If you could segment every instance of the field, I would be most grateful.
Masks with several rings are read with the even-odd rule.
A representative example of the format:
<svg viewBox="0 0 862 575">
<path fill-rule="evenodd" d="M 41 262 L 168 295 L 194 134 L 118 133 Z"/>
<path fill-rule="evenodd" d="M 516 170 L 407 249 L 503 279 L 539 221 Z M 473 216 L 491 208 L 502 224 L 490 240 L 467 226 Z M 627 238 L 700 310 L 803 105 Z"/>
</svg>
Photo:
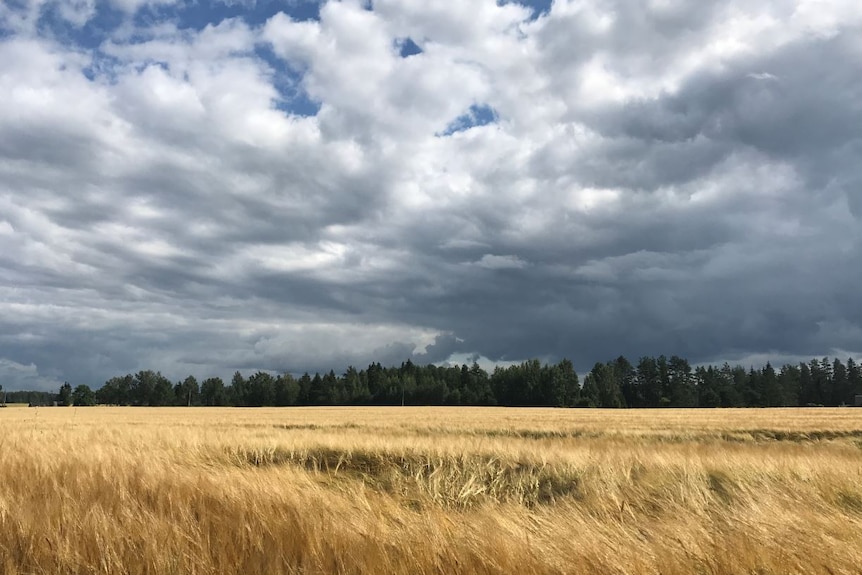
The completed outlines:
<svg viewBox="0 0 862 575">
<path fill-rule="evenodd" d="M 255 573 L 615 573 L 710 574 L 861 573 L 862 567 L 862 409 L 682 410 L 626 411 L 476 408 L 33 408 L 0 409 L 0 573 L 250 574 Z"/>
</svg>

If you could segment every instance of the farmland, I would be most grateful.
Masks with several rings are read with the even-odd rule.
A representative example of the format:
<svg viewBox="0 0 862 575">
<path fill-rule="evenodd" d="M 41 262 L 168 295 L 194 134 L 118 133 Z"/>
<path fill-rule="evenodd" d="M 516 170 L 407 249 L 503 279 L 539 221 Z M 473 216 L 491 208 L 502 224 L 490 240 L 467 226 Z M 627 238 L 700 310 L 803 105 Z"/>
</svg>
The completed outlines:
<svg viewBox="0 0 862 575">
<path fill-rule="evenodd" d="M 127 573 L 131 574 L 302 573 L 856 573 L 862 562 L 862 409 L 674 410 L 595 410 L 479 408 L 11 408 L 0 410 L 0 573 Z"/>
</svg>

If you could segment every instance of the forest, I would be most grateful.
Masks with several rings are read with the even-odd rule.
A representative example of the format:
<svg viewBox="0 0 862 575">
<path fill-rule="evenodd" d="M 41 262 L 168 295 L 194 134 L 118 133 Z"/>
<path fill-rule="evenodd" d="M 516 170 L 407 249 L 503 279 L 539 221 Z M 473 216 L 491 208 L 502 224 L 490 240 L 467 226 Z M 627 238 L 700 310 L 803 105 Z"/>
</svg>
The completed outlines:
<svg viewBox="0 0 862 575">
<path fill-rule="evenodd" d="M 862 394 L 862 372 L 855 361 L 824 358 L 775 369 L 770 363 L 759 369 L 725 365 L 692 368 L 688 360 L 675 356 L 643 357 L 634 365 L 623 357 L 596 365 L 581 379 L 567 358 L 555 364 L 543 364 L 536 359 L 487 372 L 477 364 L 456 366 L 417 365 L 408 360 L 399 367 L 384 367 L 374 362 L 365 369 L 350 367 L 340 376 L 332 370 L 324 374 L 276 375 L 261 371 L 246 377 L 237 371 L 228 384 L 216 376 L 199 382 L 193 375 L 175 383 L 157 371 L 147 370 L 111 378 L 95 391 L 84 383 L 74 387 L 65 382 L 57 392 L 11 391 L 6 394 L 6 402 L 36 405 L 56 405 L 221 406 L 430 405 L 639 408 L 826 406 L 853 405 L 856 394 Z"/>
</svg>

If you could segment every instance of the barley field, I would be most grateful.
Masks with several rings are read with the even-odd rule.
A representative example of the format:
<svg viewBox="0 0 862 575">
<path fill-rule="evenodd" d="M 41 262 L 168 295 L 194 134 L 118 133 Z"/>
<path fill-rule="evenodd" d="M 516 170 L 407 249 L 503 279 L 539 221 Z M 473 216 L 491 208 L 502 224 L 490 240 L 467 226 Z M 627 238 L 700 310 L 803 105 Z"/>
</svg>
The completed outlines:
<svg viewBox="0 0 862 575">
<path fill-rule="evenodd" d="M 678 410 L 621 411 L 483 408 L 11 408 L 0 410 L 0 574 L 192 574 L 317 573 L 717 574 L 862 573 L 862 409 Z"/>
</svg>

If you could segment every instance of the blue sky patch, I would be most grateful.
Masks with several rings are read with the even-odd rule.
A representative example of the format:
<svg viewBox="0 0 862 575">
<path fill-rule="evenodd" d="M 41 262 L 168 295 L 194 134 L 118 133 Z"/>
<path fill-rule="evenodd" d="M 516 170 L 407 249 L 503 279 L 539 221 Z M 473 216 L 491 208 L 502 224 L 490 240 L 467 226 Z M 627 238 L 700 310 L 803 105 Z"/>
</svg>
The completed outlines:
<svg viewBox="0 0 862 575">
<path fill-rule="evenodd" d="M 253 2 L 206 2 L 202 1 L 182 2 L 166 5 L 159 4 L 142 6 L 131 16 L 134 27 L 143 28 L 166 22 L 175 23 L 179 29 L 201 30 L 210 25 L 216 25 L 227 19 L 240 18 L 250 26 L 260 26 L 280 11 L 297 21 L 319 20 L 322 0 L 257 0 Z M 128 17 L 126 13 L 118 9 L 110 2 L 100 1 L 95 4 L 95 14 L 85 23 L 80 26 L 68 21 L 62 14 L 59 3 L 49 2 L 42 6 L 37 19 L 37 28 L 42 36 L 53 38 L 61 43 L 85 49 L 96 49 L 116 31 Z M 26 3 L 16 0 L 5 0 L 7 7 L 13 10 L 22 12 L 27 9 Z M 0 19 L 0 37 L 9 36 L 12 32 Z"/>
<path fill-rule="evenodd" d="M 264 61 L 269 66 L 273 73 L 271 80 L 273 85 L 279 93 L 280 99 L 274 103 L 278 109 L 286 113 L 301 116 L 315 116 L 319 111 L 321 104 L 311 99 L 302 87 L 302 73 L 289 66 L 285 61 L 276 56 L 268 44 L 259 44 L 255 49 L 255 56 Z"/>
<path fill-rule="evenodd" d="M 240 17 L 251 26 L 259 26 L 278 12 L 284 12 L 296 21 L 320 19 L 321 0 L 259 0 L 250 3 L 236 2 L 180 2 L 174 5 L 144 5 L 131 18 L 138 30 L 126 39 L 129 44 L 151 40 L 147 27 L 170 21 L 188 32 L 200 30 L 209 25 L 216 25 L 226 19 Z M 91 52 L 92 62 L 81 71 L 89 81 L 106 81 L 110 83 L 116 82 L 117 59 L 102 52 L 99 48 L 130 17 L 109 2 L 96 2 L 93 16 L 80 27 L 65 19 L 56 2 L 43 5 L 36 24 L 41 36 L 52 38 L 59 43 Z M 301 116 L 315 116 L 322 105 L 311 99 L 302 87 L 302 71 L 293 69 L 283 60 L 275 56 L 268 45 L 257 45 L 254 50 L 254 56 L 265 62 L 272 72 L 272 82 L 280 96 L 274 105 L 286 113 Z M 402 50 L 411 54 L 420 49 L 412 41 L 402 43 Z M 26 5 L 17 0 L 9 0 L 7 6 L 15 10 L 26 10 Z M 147 61 L 139 63 L 140 68 L 155 64 L 166 68 L 168 63 Z M 12 35 L 14 31 L 5 29 L 0 20 L 0 38 Z"/>
<path fill-rule="evenodd" d="M 321 107 L 321 103 L 311 99 L 305 91 L 298 86 L 295 86 L 293 92 L 281 92 L 283 98 L 275 103 L 276 108 L 290 115 L 305 117 L 312 117 L 317 115 Z"/>
<path fill-rule="evenodd" d="M 37 24 L 37 28 L 42 35 L 53 38 L 60 43 L 86 49 L 97 49 L 124 20 L 125 15 L 107 2 L 98 2 L 95 8 L 95 14 L 82 26 L 77 26 L 66 20 L 60 12 L 57 4 L 47 4 L 41 10 Z"/>
<path fill-rule="evenodd" d="M 450 123 L 444 131 L 437 136 L 449 136 L 455 133 L 465 131 L 475 127 L 487 125 L 496 122 L 498 116 L 495 110 L 487 104 L 475 104 L 470 106 L 467 112 L 463 114 Z"/>
<path fill-rule="evenodd" d="M 93 81 L 99 79 L 108 83 L 113 84 L 117 82 L 117 69 L 120 65 L 120 61 L 115 57 L 96 51 L 94 54 L 90 65 L 82 69 L 82 73 L 88 80 Z"/>
<path fill-rule="evenodd" d="M 192 2 L 181 2 L 171 5 L 155 5 L 142 8 L 135 16 L 136 23 L 145 26 L 156 22 L 168 20 L 173 21 L 181 28 L 200 30 L 209 25 L 216 25 L 226 19 L 241 18 L 250 26 L 258 26 L 263 24 L 271 17 L 282 12 L 297 21 L 320 20 L 321 0 L 293 0 L 289 1 L 257 0 L 248 4 L 241 2 L 228 3 Z"/>
<path fill-rule="evenodd" d="M 546 14 L 550 11 L 553 1 L 554 0 L 521 0 L 517 1 L 509 0 L 498 0 L 498 5 L 503 5 L 516 3 L 526 7 L 532 10 L 532 15 L 531 20 L 537 19 L 544 14 Z"/>
<path fill-rule="evenodd" d="M 399 55 L 403 58 L 405 58 L 423 53 L 423 51 L 411 38 L 407 37 L 407 38 L 396 40 L 396 45 L 399 50 Z"/>
</svg>

